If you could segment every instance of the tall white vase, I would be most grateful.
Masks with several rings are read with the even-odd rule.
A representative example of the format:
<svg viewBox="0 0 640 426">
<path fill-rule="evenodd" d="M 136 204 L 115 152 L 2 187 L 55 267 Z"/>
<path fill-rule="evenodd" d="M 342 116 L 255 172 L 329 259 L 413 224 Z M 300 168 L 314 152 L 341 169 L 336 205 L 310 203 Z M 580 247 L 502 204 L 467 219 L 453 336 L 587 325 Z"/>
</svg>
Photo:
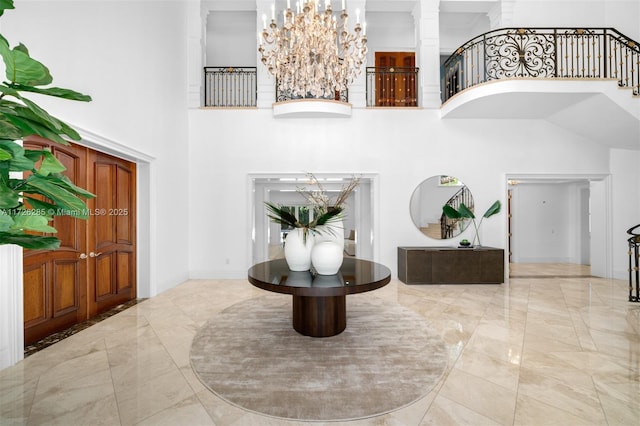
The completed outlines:
<svg viewBox="0 0 640 426">
<path fill-rule="evenodd" d="M 318 275 L 333 275 L 337 273 L 342 265 L 344 257 L 343 254 L 343 246 L 338 245 L 338 243 L 330 241 L 323 241 L 314 245 L 311 256 L 312 264 Z"/>
<path fill-rule="evenodd" d="M 314 237 L 311 232 L 306 232 L 306 242 L 304 236 L 304 229 L 300 228 L 295 228 L 287 234 L 285 241 L 284 250 L 285 259 L 291 271 L 309 271 L 311 264 L 311 255 L 314 244 Z"/>
</svg>

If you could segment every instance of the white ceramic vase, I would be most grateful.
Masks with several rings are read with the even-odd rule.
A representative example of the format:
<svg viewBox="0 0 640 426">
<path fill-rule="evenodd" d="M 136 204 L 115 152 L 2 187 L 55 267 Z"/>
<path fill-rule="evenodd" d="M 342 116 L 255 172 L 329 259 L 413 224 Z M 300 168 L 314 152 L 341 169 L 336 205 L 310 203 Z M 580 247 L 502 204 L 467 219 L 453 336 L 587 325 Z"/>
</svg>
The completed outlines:
<svg viewBox="0 0 640 426">
<path fill-rule="evenodd" d="M 286 239 L 285 238 L 284 250 L 285 259 L 291 271 L 309 271 L 311 264 L 311 255 L 314 244 L 314 237 L 311 232 L 306 231 L 306 242 L 304 235 L 306 229 L 300 228 L 295 228 L 288 233 Z"/>
<path fill-rule="evenodd" d="M 338 243 L 330 241 L 322 241 L 314 245 L 311 255 L 311 262 L 318 275 L 333 275 L 338 272 L 343 262 L 343 246 L 340 246 Z"/>
</svg>

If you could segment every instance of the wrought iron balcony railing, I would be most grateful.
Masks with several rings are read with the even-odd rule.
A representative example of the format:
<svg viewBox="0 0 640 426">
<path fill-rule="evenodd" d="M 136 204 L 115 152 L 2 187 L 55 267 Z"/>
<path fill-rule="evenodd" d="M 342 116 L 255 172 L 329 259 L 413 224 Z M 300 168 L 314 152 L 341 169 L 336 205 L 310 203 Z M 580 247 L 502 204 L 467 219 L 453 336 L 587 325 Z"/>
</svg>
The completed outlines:
<svg viewBox="0 0 640 426">
<path fill-rule="evenodd" d="M 472 39 L 459 48 L 443 64 L 441 86 L 443 103 L 459 92 L 475 85 L 497 79 L 514 78 L 604 79 L 616 79 L 620 87 L 631 89 L 634 96 L 640 96 L 640 46 L 634 41 L 612 28 L 507 28 L 488 32 Z"/>
<path fill-rule="evenodd" d="M 418 92 L 417 88 L 419 67 L 366 67 L 366 103 L 367 107 L 413 107 L 418 106 Z"/>
<path fill-rule="evenodd" d="M 257 72 L 256 67 L 205 67 L 204 71 L 205 79 L 205 107 L 228 107 L 232 108 L 251 107 L 256 107 L 257 91 Z"/>
</svg>

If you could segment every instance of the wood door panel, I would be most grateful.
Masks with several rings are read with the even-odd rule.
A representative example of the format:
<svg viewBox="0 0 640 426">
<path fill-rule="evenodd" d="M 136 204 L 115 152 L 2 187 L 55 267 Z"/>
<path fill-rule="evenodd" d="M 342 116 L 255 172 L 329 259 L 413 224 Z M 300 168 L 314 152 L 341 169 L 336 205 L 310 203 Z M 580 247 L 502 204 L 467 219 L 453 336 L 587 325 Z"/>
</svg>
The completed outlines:
<svg viewBox="0 0 640 426">
<path fill-rule="evenodd" d="M 132 183 L 132 171 L 118 166 L 117 171 L 117 191 L 116 202 L 117 208 L 111 212 L 115 216 L 117 232 L 117 242 L 120 244 L 133 244 L 133 232 L 135 228 L 129 217 L 129 212 L 134 209 L 133 202 Z"/>
<path fill-rule="evenodd" d="M 78 262 L 70 261 L 54 261 L 53 264 L 54 269 L 53 274 L 53 317 L 65 315 L 79 308 L 78 294 L 80 285 L 79 283 Z"/>
<path fill-rule="evenodd" d="M 133 264 L 134 258 L 133 253 L 123 252 L 119 252 L 117 260 L 117 287 L 118 293 L 126 289 L 130 289 L 133 287 L 135 280 L 133 273 L 134 269 Z"/>
<path fill-rule="evenodd" d="M 31 326 L 41 323 L 47 319 L 47 290 L 48 286 L 47 281 L 47 264 L 41 263 L 30 267 L 24 266 L 23 285 L 23 315 L 25 326 Z"/>
<path fill-rule="evenodd" d="M 95 287 L 96 301 L 98 301 L 114 294 L 115 294 L 112 277 L 114 269 L 112 260 L 114 253 L 110 253 L 108 254 L 101 254 L 96 260 L 96 270 Z"/>
<path fill-rule="evenodd" d="M 100 244 L 94 247 L 99 250 L 105 246 L 116 242 L 116 228 L 113 215 L 108 214 L 110 209 L 113 208 L 114 201 L 115 166 L 112 164 L 106 164 L 96 163 L 94 168 L 95 172 L 95 185 L 94 194 L 96 194 L 95 205 L 95 221 L 96 237 Z"/>
</svg>

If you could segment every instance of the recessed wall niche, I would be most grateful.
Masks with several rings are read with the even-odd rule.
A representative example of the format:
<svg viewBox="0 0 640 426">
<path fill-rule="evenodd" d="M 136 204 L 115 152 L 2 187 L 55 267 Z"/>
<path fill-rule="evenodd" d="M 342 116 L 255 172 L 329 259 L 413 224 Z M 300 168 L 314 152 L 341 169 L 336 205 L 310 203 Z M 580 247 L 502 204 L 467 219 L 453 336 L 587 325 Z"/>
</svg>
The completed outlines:
<svg viewBox="0 0 640 426">
<path fill-rule="evenodd" d="M 311 188 L 307 174 L 302 174 L 281 173 L 279 174 L 249 174 L 251 194 L 252 228 L 252 246 L 251 263 L 254 264 L 282 256 L 282 245 L 284 233 L 279 224 L 273 223 L 267 216 L 267 212 L 264 202 L 270 202 L 302 209 L 309 203 L 297 190 L 302 187 Z M 350 239 L 351 254 L 363 259 L 374 260 L 375 226 L 375 200 L 373 196 L 376 180 L 376 175 L 343 172 L 345 173 L 313 173 L 328 193 L 338 191 L 355 176 L 360 176 L 360 183 L 347 200 L 343 219 L 344 225 L 345 239 Z"/>
</svg>

